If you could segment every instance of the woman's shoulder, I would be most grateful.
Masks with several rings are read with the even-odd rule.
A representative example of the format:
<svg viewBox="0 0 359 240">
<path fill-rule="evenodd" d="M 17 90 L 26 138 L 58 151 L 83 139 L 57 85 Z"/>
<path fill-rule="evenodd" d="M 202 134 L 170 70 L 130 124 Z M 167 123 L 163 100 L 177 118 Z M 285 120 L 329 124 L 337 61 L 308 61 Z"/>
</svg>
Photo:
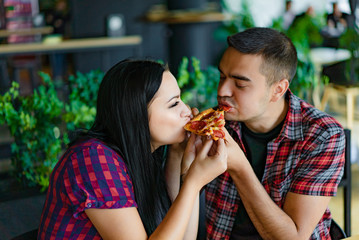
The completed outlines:
<svg viewBox="0 0 359 240">
<path fill-rule="evenodd" d="M 74 160 L 77 164 L 83 165 L 82 164 L 86 165 L 91 164 L 112 164 L 119 165 L 124 168 L 126 168 L 123 160 L 122 156 L 110 147 L 109 145 L 102 141 L 94 138 L 79 141 L 71 146 L 68 150 L 68 157 L 73 164 Z"/>
<path fill-rule="evenodd" d="M 91 138 L 87 139 L 81 140 L 69 147 L 68 151 L 70 151 L 74 153 L 77 152 L 81 152 L 85 150 L 91 150 L 102 149 L 110 152 L 114 155 L 119 155 L 116 151 L 112 149 L 109 145 L 102 141 L 98 139 L 94 138 Z"/>
</svg>

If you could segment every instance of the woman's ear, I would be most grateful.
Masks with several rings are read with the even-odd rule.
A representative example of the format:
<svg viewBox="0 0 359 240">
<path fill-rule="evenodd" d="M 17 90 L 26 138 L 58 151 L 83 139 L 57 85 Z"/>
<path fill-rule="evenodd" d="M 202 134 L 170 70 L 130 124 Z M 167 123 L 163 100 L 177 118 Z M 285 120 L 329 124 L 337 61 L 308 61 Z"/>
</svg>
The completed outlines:
<svg viewBox="0 0 359 240">
<path fill-rule="evenodd" d="M 286 92 L 289 86 L 289 81 L 286 79 L 281 79 L 281 80 L 273 84 L 273 88 L 272 99 L 270 99 L 274 102 L 275 102 L 282 98 Z"/>
</svg>

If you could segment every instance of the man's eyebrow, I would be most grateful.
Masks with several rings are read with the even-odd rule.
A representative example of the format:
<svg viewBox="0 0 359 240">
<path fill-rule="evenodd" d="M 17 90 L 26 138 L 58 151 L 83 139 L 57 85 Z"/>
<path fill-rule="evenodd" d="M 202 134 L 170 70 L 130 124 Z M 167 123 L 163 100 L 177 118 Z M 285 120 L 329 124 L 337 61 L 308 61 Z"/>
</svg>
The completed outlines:
<svg viewBox="0 0 359 240">
<path fill-rule="evenodd" d="M 242 75 L 237 75 L 233 74 L 231 75 L 230 76 L 230 77 L 235 79 L 238 80 L 246 81 L 250 82 L 251 80 L 251 79 Z M 221 74 L 223 74 L 223 73 L 219 66 L 218 65 L 218 69 Z"/>
<path fill-rule="evenodd" d="M 250 82 L 251 80 L 251 79 L 242 75 L 231 75 L 231 77 L 237 80 L 247 81 Z"/>
</svg>

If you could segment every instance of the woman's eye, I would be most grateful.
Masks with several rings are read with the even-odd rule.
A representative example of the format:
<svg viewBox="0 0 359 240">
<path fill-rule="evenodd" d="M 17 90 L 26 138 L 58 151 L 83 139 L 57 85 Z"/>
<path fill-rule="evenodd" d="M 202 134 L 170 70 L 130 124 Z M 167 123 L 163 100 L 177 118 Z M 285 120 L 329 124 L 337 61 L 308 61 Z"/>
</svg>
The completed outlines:
<svg viewBox="0 0 359 240">
<path fill-rule="evenodd" d="M 172 108 L 178 105 L 179 103 L 179 101 L 176 101 L 175 103 L 170 106 L 170 108 Z"/>
</svg>

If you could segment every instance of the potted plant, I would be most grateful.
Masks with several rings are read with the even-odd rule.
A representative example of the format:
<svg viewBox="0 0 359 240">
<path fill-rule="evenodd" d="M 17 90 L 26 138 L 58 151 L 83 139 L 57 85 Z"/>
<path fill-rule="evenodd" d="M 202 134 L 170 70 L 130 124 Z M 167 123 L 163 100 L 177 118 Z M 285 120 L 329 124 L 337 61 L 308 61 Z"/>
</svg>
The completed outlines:
<svg viewBox="0 0 359 240">
<path fill-rule="evenodd" d="M 61 122 L 61 118 L 63 111 L 63 102 L 58 98 L 57 93 L 49 75 L 43 73 L 39 73 L 45 84 L 34 90 L 33 94 L 29 96 L 20 96 L 19 91 L 19 84 L 13 81 L 11 89 L 0 97 L 0 124 L 6 124 L 11 134 L 14 138 L 14 142 L 11 145 L 12 157 L 11 157 L 15 178 L 19 180 L 24 187 L 31 187 L 40 186 L 43 191 L 47 188 L 50 173 L 57 161 L 62 148 L 63 140 L 60 129 Z"/>
<path fill-rule="evenodd" d="M 63 119 L 67 126 L 67 130 L 70 131 L 74 130 L 76 128 L 82 128 L 89 129 L 94 121 L 96 113 L 96 108 L 97 94 L 100 83 L 104 75 L 103 71 L 97 70 L 93 70 L 86 74 L 78 72 L 76 74 L 69 77 L 69 88 L 70 92 L 68 102 L 65 106 L 65 113 Z"/>
<path fill-rule="evenodd" d="M 181 97 L 184 102 L 192 107 L 197 107 L 201 111 L 206 109 L 210 107 L 214 107 L 217 103 L 217 88 L 220 76 L 218 69 L 210 65 L 206 70 L 201 70 L 200 61 L 195 57 L 191 57 L 191 67 L 189 64 L 189 60 L 187 57 L 183 57 L 183 58 L 178 69 L 178 73 L 177 78 L 178 84 L 181 89 L 182 93 Z M 190 70 L 192 67 L 193 71 Z"/>
</svg>

